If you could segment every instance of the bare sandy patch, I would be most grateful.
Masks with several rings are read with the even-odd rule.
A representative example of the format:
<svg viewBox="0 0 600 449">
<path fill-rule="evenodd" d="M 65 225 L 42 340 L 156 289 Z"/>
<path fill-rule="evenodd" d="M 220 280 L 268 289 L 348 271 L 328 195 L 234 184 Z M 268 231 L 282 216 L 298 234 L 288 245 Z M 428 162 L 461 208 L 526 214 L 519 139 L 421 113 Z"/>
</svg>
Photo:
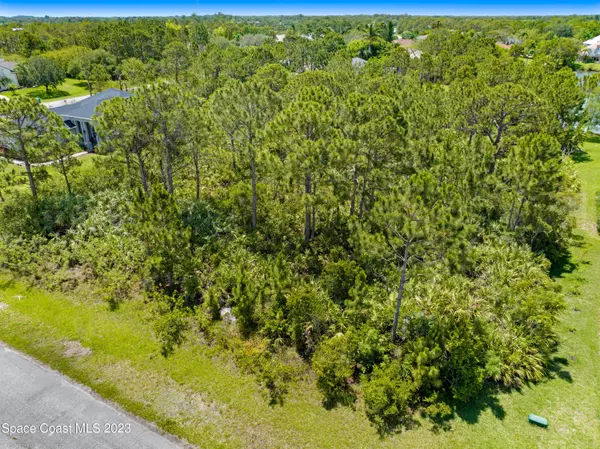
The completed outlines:
<svg viewBox="0 0 600 449">
<path fill-rule="evenodd" d="M 160 376 L 155 373 L 141 372 L 137 370 L 127 361 L 103 366 L 102 372 L 110 379 L 117 379 L 132 392 L 135 392 L 135 399 L 151 407 L 161 415 L 185 425 L 201 425 L 207 422 L 214 422 L 220 415 L 220 407 L 213 401 L 179 384 L 167 376 Z"/>
<path fill-rule="evenodd" d="M 65 349 L 63 353 L 65 357 L 76 358 L 83 357 L 91 354 L 91 349 L 84 347 L 80 342 L 76 341 L 67 341 L 63 343 Z"/>
<path fill-rule="evenodd" d="M 579 225 L 580 228 L 594 234 L 598 232 L 596 223 L 594 221 L 588 220 L 582 220 Z"/>
</svg>

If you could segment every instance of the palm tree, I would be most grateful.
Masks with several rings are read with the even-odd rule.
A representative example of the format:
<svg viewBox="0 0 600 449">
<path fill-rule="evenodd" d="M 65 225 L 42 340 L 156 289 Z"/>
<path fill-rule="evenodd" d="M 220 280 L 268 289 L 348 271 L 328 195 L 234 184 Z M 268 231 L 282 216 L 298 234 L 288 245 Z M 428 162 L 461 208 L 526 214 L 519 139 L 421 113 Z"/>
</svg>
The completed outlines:
<svg viewBox="0 0 600 449">
<path fill-rule="evenodd" d="M 387 23 L 383 24 L 382 25 L 382 36 L 384 40 L 388 42 L 392 42 L 395 38 L 396 33 L 395 32 L 395 27 L 392 21 L 388 21 Z"/>
<path fill-rule="evenodd" d="M 382 24 L 377 24 L 372 22 L 367 25 L 359 27 L 359 30 L 363 32 L 363 37 L 369 44 L 368 49 L 369 57 L 373 54 L 372 44 L 381 38 L 380 32 L 381 34 Z"/>
<path fill-rule="evenodd" d="M 367 25 L 360 27 L 359 30 L 363 32 L 363 38 L 370 42 L 376 41 L 380 36 L 380 31 L 383 25 L 372 22 Z"/>
</svg>

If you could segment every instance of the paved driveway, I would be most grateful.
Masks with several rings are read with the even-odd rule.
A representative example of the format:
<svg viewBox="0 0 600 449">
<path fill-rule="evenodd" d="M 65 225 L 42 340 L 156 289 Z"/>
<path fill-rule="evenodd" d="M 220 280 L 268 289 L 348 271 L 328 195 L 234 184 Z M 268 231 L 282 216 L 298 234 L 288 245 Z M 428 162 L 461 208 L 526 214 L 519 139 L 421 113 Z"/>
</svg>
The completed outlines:
<svg viewBox="0 0 600 449">
<path fill-rule="evenodd" d="M 71 382 L 63 376 L 42 366 L 17 352 L 10 349 L 0 343 L 0 449 L 183 449 L 182 445 L 160 435 L 136 419 L 122 413 Z"/>
<path fill-rule="evenodd" d="M 84 96 L 73 97 L 65 99 L 60 100 L 55 100 L 47 102 L 42 103 L 49 108 L 53 108 L 61 106 L 63 106 L 75 103 L 80 101 L 89 97 L 91 95 L 82 95 Z"/>
</svg>

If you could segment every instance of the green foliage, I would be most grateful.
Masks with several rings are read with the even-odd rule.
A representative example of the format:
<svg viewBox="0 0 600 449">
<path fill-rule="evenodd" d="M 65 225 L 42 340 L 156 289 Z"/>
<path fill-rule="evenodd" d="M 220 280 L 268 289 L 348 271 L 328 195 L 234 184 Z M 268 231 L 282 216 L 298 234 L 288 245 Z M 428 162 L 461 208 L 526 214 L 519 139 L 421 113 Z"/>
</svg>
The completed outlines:
<svg viewBox="0 0 600 449">
<path fill-rule="evenodd" d="M 356 394 L 352 388 L 355 365 L 348 350 L 348 338 L 342 334 L 338 334 L 324 341 L 318 346 L 312 360 L 312 365 L 317 377 L 317 386 L 324 396 L 324 403 L 329 409 L 337 404 L 348 405 L 356 400 Z"/>
<path fill-rule="evenodd" d="M 348 49 L 350 53 L 356 56 L 366 59 L 379 56 L 387 50 L 388 46 L 385 40 L 377 37 L 378 38 L 366 38 L 361 40 L 357 40 L 352 42 L 348 45 Z"/>
<path fill-rule="evenodd" d="M 65 81 L 65 71 L 52 59 L 41 56 L 35 56 L 25 62 L 18 65 L 16 70 L 18 75 L 20 85 L 26 87 L 44 86 L 46 89 L 46 94 L 50 88 L 55 88 Z"/>
<path fill-rule="evenodd" d="M 35 32 L 21 42 L 26 52 L 54 49 L 46 56 L 86 80 L 91 93 L 115 78 L 123 88 L 137 86 L 132 97 L 102 103 L 92 121 L 101 141 L 93 169 L 72 159 L 73 141 L 60 118 L 34 102 L 22 98 L 0 103 L 0 139 L 7 156 L 25 161 L 0 184 L 0 265 L 51 288 L 72 289 L 83 283 L 92 283 L 113 310 L 131 297 L 144 297 L 163 356 L 169 356 L 187 337 L 196 341 L 198 329 L 210 351 L 228 353 L 242 371 L 254 375 L 271 405 L 280 405 L 299 372 L 312 367 L 326 406 L 351 405 L 363 396 L 367 415 L 382 432 L 411 424 L 416 411 L 438 423 L 458 403 L 473 400 L 490 384 L 514 389 L 547 378 L 558 341 L 555 330 L 563 299 L 548 276 L 548 261 L 561 258 L 571 239 L 573 197 L 578 188 L 570 155 L 577 153 L 595 103 L 584 101 L 596 89 L 593 80 L 580 85 L 568 66 L 574 62 L 569 29 L 545 18 L 516 36 L 504 26 L 491 29 L 483 19 L 385 19 L 355 18 L 346 23 L 330 17 L 308 26 L 304 18 L 293 18 L 282 43 L 273 39 L 288 23 L 234 21 L 225 16 L 217 18 L 138 19 L 116 25 L 111 21 L 87 25 L 99 34 L 85 43 L 89 49 L 35 40 Z M 419 52 L 393 44 L 394 28 L 429 37 L 411 43 Z M 499 50 L 495 41 L 524 40 L 514 52 Z M 360 71 L 351 65 L 353 55 L 370 59 Z M 51 158 L 57 162 L 47 169 L 35 165 Z M 569 20 L 573 36 L 583 29 Z M 31 196 L 20 190 L 28 180 Z M 514 55 L 534 56 L 526 63 Z M 151 81 L 171 76 L 169 83 Z"/>
<path fill-rule="evenodd" d="M 5 234 L 15 236 L 31 237 L 35 235 L 40 235 L 48 238 L 63 235 L 85 219 L 87 211 L 87 198 L 83 196 L 77 196 L 67 193 L 60 193 L 55 195 L 44 197 L 37 201 L 25 196 L 18 196 L 14 199 L 6 203 L 0 211 L 0 219 Z"/>
<path fill-rule="evenodd" d="M 289 312 L 289 318 L 291 330 L 291 337 L 300 355 L 309 356 L 314 352 L 316 346 L 321 338 L 328 330 L 330 323 L 334 319 L 334 315 L 338 314 L 339 310 L 319 288 L 313 284 L 304 283 L 297 286 L 292 290 L 287 298 L 287 305 Z"/>
<path fill-rule="evenodd" d="M 143 84 L 147 80 L 149 76 L 146 65 L 140 60 L 136 58 L 129 58 L 122 62 L 120 68 L 120 72 L 125 78 L 131 86 L 138 86 Z"/>
<path fill-rule="evenodd" d="M 536 56 L 546 57 L 550 63 L 555 65 L 557 67 L 573 67 L 580 50 L 580 44 L 577 40 L 566 37 L 559 37 L 552 40 L 547 40 L 540 42 L 536 49 Z"/>
<path fill-rule="evenodd" d="M 397 360 L 387 365 L 376 368 L 370 379 L 364 386 L 365 411 L 370 420 L 376 425 L 382 433 L 402 425 L 408 425 L 411 420 L 410 408 L 415 398 L 415 384 L 408 380 L 404 369 Z"/>
<path fill-rule="evenodd" d="M 270 406 L 279 405 L 283 406 L 285 396 L 289 391 L 289 386 L 291 382 L 297 378 L 297 374 L 292 366 L 284 360 L 276 357 L 264 357 L 259 369 L 257 376 L 257 380 L 267 393 Z"/>
<path fill-rule="evenodd" d="M 99 92 L 101 89 L 110 78 L 116 66 L 116 58 L 106 50 L 99 48 L 89 52 L 84 52 L 80 54 L 70 62 L 68 69 L 69 73 L 87 81 L 90 94 Z"/>
<path fill-rule="evenodd" d="M 190 264 L 192 256 L 190 245 L 191 231 L 182 224 L 179 209 L 171 196 L 161 188 L 156 188 L 148 198 L 139 188 L 130 209 L 130 213 L 133 219 L 128 225 L 129 229 L 142 243 L 146 252 L 146 262 L 145 267 L 146 279 L 150 280 L 153 284 L 170 292 L 185 291 L 186 299 L 191 300 L 195 294 L 194 288 L 190 289 L 186 278 L 190 276 Z"/>
<path fill-rule="evenodd" d="M 190 63 L 190 58 L 189 51 L 186 45 L 179 41 L 175 41 L 168 44 L 163 52 L 164 63 L 166 67 L 167 73 L 171 74 L 175 77 L 175 82 L 179 82 L 179 77 L 182 71 L 186 70 Z"/>
<path fill-rule="evenodd" d="M 239 323 L 240 330 L 243 335 L 248 336 L 256 329 L 257 322 L 256 311 L 257 306 L 262 302 L 262 291 L 261 286 L 249 279 L 248 275 L 243 266 L 237 276 L 236 284 L 232 293 L 233 312 Z"/>
<path fill-rule="evenodd" d="M 356 278 L 363 271 L 354 260 L 340 260 L 338 261 L 329 261 L 324 267 L 322 277 L 324 284 L 331 299 L 337 304 L 342 304 L 350 298 L 350 293 L 354 286 Z"/>
<path fill-rule="evenodd" d="M 37 198 L 37 188 L 31 164 L 46 158 L 48 152 L 52 153 L 74 138 L 64 125 L 62 119 L 56 114 L 32 98 L 16 97 L 8 101 L 0 101 L 0 140 L 7 156 L 22 161 L 26 171 L 32 196 Z"/>
<path fill-rule="evenodd" d="M 153 301 L 154 325 L 154 330 L 160 344 L 160 352 L 165 358 L 173 354 L 175 348 L 183 343 L 185 336 L 185 331 L 188 325 L 186 319 L 186 314 L 183 308 L 183 301 L 175 297 L 171 297 L 157 293 L 153 293 L 151 297 Z"/>
</svg>

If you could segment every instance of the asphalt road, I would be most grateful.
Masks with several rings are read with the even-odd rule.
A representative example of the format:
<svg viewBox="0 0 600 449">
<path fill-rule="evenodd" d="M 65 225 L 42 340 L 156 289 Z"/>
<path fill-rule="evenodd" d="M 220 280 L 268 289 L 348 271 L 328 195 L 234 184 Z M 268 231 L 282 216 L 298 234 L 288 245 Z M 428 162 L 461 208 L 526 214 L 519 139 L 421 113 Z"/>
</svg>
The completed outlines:
<svg viewBox="0 0 600 449">
<path fill-rule="evenodd" d="M 109 405 L 58 373 L 43 366 L 23 355 L 6 347 L 0 341 L 0 449 L 182 449 L 184 446 L 154 431 L 140 420 L 131 417 Z"/>
</svg>

